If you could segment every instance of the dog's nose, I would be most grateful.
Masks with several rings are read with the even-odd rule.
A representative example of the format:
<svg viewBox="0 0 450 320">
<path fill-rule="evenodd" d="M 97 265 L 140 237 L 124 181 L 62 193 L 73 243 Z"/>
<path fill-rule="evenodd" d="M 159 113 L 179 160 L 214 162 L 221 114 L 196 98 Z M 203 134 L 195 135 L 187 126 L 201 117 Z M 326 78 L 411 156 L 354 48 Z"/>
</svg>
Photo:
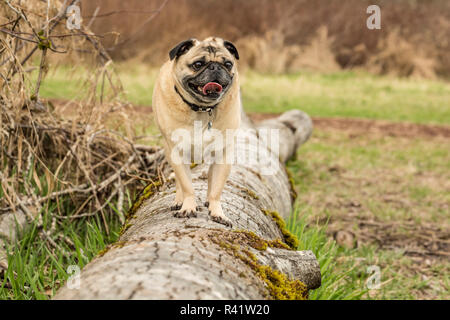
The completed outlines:
<svg viewBox="0 0 450 320">
<path fill-rule="evenodd" d="M 209 65 L 209 69 L 211 70 L 215 70 L 216 67 L 214 63 L 213 63 Z"/>
</svg>

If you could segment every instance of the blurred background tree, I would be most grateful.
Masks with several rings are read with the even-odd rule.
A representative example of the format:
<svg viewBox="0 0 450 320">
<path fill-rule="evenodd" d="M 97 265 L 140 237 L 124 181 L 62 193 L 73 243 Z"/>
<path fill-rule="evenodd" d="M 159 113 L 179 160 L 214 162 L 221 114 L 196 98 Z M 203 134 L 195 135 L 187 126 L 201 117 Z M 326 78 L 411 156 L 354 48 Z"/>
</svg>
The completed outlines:
<svg viewBox="0 0 450 320">
<path fill-rule="evenodd" d="M 119 1 L 82 0 L 82 10 L 85 22 L 92 20 L 92 29 L 98 34 L 107 34 L 103 41 L 115 59 L 135 59 L 157 65 L 167 58 L 166 52 L 176 43 L 190 37 L 202 38 L 215 35 L 237 42 L 242 53 L 244 64 L 263 72 L 294 72 L 305 69 L 333 71 L 340 68 L 363 68 L 379 74 L 393 74 L 401 76 L 418 76 L 432 78 L 436 76 L 448 77 L 450 73 L 449 37 L 450 31 L 450 2 L 445 0 L 399 0 L 395 1 L 381 0 L 376 1 L 356 0 L 320 0 L 316 1 L 300 0 L 248 0 L 244 1 L 228 0 L 179 0 L 175 1 L 155 0 L 142 1 L 138 0 Z M 366 10 L 371 3 L 381 6 L 382 18 L 381 30 L 369 30 L 366 26 L 367 15 Z M 159 12 L 150 23 L 146 20 L 155 12 Z"/>
</svg>

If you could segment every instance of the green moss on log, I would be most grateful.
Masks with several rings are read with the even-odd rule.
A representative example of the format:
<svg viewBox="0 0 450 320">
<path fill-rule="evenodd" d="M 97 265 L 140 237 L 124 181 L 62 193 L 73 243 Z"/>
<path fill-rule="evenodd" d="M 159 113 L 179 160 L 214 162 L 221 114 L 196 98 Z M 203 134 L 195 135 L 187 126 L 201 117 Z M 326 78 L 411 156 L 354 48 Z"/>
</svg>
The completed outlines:
<svg viewBox="0 0 450 320">
<path fill-rule="evenodd" d="M 293 249 L 290 247 L 280 239 L 268 240 L 266 240 L 260 237 L 254 233 L 250 231 L 244 230 L 235 230 L 232 232 L 239 233 L 243 239 L 241 240 L 251 247 L 257 250 L 261 251 L 265 251 L 268 247 L 273 248 L 277 248 L 291 250 Z"/>
<path fill-rule="evenodd" d="M 149 198 L 158 191 L 161 186 L 162 186 L 162 182 L 160 181 L 156 181 L 147 185 L 138 195 L 132 206 L 127 213 L 126 216 L 125 222 L 121 229 L 118 236 L 122 236 L 132 225 L 130 221 L 135 215 L 135 214 L 145 200 Z"/>
<path fill-rule="evenodd" d="M 256 263 L 254 267 L 257 271 L 260 277 L 261 277 L 268 287 L 271 297 L 276 300 L 307 300 L 308 296 L 308 291 L 306 285 L 302 282 L 298 280 L 291 280 L 284 274 L 267 266 L 260 265 Z"/>
<path fill-rule="evenodd" d="M 241 248 L 241 246 L 235 243 L 228 237 L 223 237 L 224 234 L 209 235 L 212 242 L 217 244 L 234 256 L 242 261 L 252 269 L 255 273 L 266 285 L 269 297 L 276 300 L 306 300 L 308 297 L 308 290 L 306 285 L 302 282 L 298 280 L 292 280 L 286 275 L 268 266 L 260 264 L 256 256 L 246 248 Z M 253 247 L 254 242 L 247 243 L 244 241 L 243 245 L 249 245 Z M 265 250 L 268 244 L 261 246 L 258 250 Z M 249 232 L 238 232 L 240 236 L 249 234 Z M 260 239 L 257 235 L 253 236 Z M 265 239 L 260 241 L 264 243 Z"/>
<path fill-rule="evenodd" d="M 251 197 L 256 200 L 260 199 L 259 198 L 259 196 L 253 191 L 249 189 L 243 189 L 244 193 L 245 192 Z"/>
<path fill-rule="evenodd" d="M 126 216 L 126 220 L 128 221 L 129 220 L 133 217 L 144 201 L 151 197 L 162 185 L 162 181 L 154 181 L 156 182 L 152 182 L 145 187 L 137 197 L 132 206 L 128 212 Z"/>
<path fill-rule="evenodd" d="M 287 167 L 285 167 L 285 171 L 287 175 L 290 186 L 290 194 L 293 202 L 297 199 L 298 195 L 295 189 L 295 181 L 293 175 L 293 174 L 289 168 Z"/>
<path fill-rule="evenodd" d="M 118 241 L 114 243 L 113 244 L 109 245 L 103 249 L 98 252 L 97 257 L 101 257 L 103 256 L 109 251 L 114 248 L 121 248 L 125 246 L 126 242 L 124 241 Z"/>
<path fill-rule="evenodd" d="M 298 248 L 299 242 L 296 236 L 291 233 L 286 227 L 286 224 L 284 220 L 277 211 L 261 210 L 265 213 L 264 214 L 270 217 L 275 221 L 283 235 L 284 239 L 284 240 L 289 247 L 295 250 Z"/>
<path fill-rule="evenodd" d="M 122 236 L 132 225 L 133 224 L 129 223 L 126 222 L 122 227 L 120 230 L 119 235 L 120 236 Z"/>
</svg>

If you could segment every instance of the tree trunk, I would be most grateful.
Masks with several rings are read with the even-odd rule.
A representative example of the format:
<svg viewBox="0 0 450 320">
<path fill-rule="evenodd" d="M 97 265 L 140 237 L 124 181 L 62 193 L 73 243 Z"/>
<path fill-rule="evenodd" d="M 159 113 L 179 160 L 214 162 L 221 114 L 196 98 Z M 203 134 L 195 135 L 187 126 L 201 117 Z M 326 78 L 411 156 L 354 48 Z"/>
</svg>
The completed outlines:
<svg viewBox="0 0 450 320">
<path fill-rule="evenodd" d="M 242 129 L 258 128 L 259 135 L 254 130 L 246 135 L 252 142 L 237 146 L 238 151 L 248 151 L 263 142 L 265 163 L 280 164 L 273 172 L 268 173 L 264 165 L 244 164 L 234 165 L 222 195 L 222 205 L 225 213 L 233 223 L 232 230 L 209 219 L 207 210 L 202 204 L 198 218 L 181 219 L 173 217 L 170 207 L 175 195 L 174 181 L 162 185 L 156 183 L 147 187 L 131 210 L 119 241 L 103 252 L 83 269 L 80 276 L 79 288 L 70 285 L 71 279 L 56 295 L 54 299 L 305 299 L 309 289 L 319 288 L 321 281 L 320 268 L 312 251 L 294 251 L 290 247 L 297 247 L 296 240 L 284 227 L 284 222 L 280 217 L 286 218 L 292 211 L 293 191 L 283 163 L 295 153 L 296 149 L 309 138 L 312 130 L 312 123 L 309 117 L 301 111 L 293 110 L 282 115 L 278 118 L 262 122 L 256 128 L 244 114 Z M 200 165 L 191 170 L 198 203 L 205 203 L 208 165 Z M 278 144 L 271 150 L 263 141 L 260 129 L 279 129 L 279 156 L 276 151 Z"/>
</svg>

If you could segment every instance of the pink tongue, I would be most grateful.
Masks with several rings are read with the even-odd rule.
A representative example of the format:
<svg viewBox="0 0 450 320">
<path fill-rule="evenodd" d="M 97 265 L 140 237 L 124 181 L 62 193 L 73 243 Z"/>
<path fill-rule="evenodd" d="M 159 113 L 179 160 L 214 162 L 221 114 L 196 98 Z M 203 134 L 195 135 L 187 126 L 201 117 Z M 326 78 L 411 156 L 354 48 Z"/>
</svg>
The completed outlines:
<svg viewBox="0 0 450 320">
<path fill-rule="evenodd" d="M 205 85 L 202 90 L 204 95 L 206 95 L 210 93 L 221 93 L 223 89 L 221 85 L 218 83 L 214 82 L 210 82 Z"/>
</svg>

